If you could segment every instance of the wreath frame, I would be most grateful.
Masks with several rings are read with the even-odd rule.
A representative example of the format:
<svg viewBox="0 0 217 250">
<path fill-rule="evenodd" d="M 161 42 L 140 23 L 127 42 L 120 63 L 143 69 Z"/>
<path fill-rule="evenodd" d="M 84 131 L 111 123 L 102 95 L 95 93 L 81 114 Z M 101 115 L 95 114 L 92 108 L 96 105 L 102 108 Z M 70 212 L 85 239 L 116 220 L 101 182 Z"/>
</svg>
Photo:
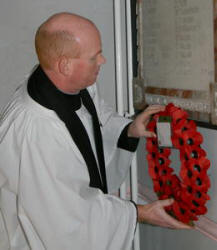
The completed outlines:
<svg viewBox="0 0 217 250">
<path fill-rule="evenodd" d="M 152 179 L 154 190 L 160 200 L 173 197 L 174 201 L 172 205 L 165 207 L 165 210 L 171 215 L 180 221 L 190 224 L 197 220 L 199 216 L 204 214 L 207 212 L 206 203 L 210 198 L 207 193 L 211 185 L 207 172 L 210 167 L 210 162 L 206 156 L 206 152 L 200 147 L 203 141 L 203 137 L 197 130 L 196 123 L 192 120 L 188 120 L 188 116 L 187 112 L 176 106 L 172 103 L 169 103 L 165 108 L 165 110 L 154 115 L 147 126 L 148 130 L 156 133 L 156 128 L 159 117 L 166 116 L 171 118 L 171 132 L 172 130 L 171 140 L 174 148 L 178 149 L 180 153 L 180 157 L 181 165 L 179 175 L 174 174 L 174 169 L 170 167 L 171 161 L 169 157 L 171 153 L 171 148 L 166 148 L 158 147 L 157 138 L 153 137 L 147 139 L 146 144 L 148 167 L 149 174 Z"/>
</svg>

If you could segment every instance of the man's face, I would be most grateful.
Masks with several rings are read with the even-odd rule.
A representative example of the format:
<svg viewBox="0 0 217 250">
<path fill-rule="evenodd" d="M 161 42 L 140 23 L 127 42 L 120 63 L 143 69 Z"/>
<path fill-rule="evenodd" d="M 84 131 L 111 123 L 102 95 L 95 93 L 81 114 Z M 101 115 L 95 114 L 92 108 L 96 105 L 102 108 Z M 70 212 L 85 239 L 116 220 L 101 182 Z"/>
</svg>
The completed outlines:
<svg viewBox="0 0 217 250">
<path fill-rule="evenodd" d="M 105 59 L 102 53 L 101 41 L 99 33 L 97 30 L 90 30 L 86 35 L 81 37 L 79 43 L 80 43 L 81 51 L 80 57 L 77 59 L 75 59 L 75 61 L 73 73 L 73 80 L 76 80 L 76 85 L 79 89 L 83 89 L 91 85 L 96 81 L 100 68 L 101 65 L 105 63 Z"/>
</svg>

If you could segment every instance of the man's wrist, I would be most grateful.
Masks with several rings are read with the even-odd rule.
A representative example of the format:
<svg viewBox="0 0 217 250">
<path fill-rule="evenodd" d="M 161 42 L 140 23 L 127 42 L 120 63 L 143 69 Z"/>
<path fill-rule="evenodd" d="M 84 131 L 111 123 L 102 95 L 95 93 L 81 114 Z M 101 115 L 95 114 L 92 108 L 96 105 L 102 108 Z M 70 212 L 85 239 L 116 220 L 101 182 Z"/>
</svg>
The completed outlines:
<svg viewBox="0 0 217 250">
<path fill-rule="evenodd" d="M 128 136 L 128 132 L 129 126 L 132 124 L 130 123 L 126 125 L 121 134 L 118 141 L 118 147 L 126 150 L 131 152 L 135 152 L 137 148 L 139 142 L 139 138 L 130 137 Z"/>
</svg>

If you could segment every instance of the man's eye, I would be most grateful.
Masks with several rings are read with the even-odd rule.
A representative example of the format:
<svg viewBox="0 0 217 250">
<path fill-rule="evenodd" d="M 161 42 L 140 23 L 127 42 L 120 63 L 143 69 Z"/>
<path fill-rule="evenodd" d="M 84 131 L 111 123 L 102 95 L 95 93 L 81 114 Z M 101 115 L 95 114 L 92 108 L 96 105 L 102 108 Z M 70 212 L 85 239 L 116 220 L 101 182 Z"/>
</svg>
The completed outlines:
<svg viewBox="0 0 217 250">
<path fill-rule="evenodd" d="M 89 60 L 94 61 L 96 60 L 96 57 L 93 57 Z"/>
</svg>

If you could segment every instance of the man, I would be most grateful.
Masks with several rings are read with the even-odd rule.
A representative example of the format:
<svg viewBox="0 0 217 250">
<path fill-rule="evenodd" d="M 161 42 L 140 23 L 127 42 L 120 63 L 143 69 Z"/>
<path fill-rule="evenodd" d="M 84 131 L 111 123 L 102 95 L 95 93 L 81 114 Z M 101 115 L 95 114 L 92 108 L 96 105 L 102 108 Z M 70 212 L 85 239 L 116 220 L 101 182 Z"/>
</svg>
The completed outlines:
<svg viewBox="0 0 217 250">
<path fill-rule="evenodd" d="M 125 250 L 130 249 L 137 221 L 172 228 L 190 228 L 166 214 L 163 207 L 172 204 L 172 200 L 157 201 L 147 205 L 135 205 L 130 201 L 125 201 L 107 193 L 117 189 L 125 177 L 132 154 L 136 149 L 139 136 L 156 136 L 145 129 L 150 115 L 165 109 L 161 106 L 152 106 L 147 109 L 132 122 L 116 115 L 111 110 L 98 96 L 95 84 L 101 65 L 105 63 L 105 59 L 102 54 L 101 41 L 99 31 L 91 21 L 77 15 L 68 13 L 60 13 L 51 17 L 40 26 L 36 34 L 35 43 L 37 55 L 40 63 L 27 80 L 16 92 L 13 99 L 5 109 L 2 115 L 0 131 L 0 150 L 1 158 L 0 162 L 1 212 L 1 225 L 7 235 L 7 243 L 5 240 L 5 249 L 62 250 L 82 249 L 95 250 Z"/>
</svg>

